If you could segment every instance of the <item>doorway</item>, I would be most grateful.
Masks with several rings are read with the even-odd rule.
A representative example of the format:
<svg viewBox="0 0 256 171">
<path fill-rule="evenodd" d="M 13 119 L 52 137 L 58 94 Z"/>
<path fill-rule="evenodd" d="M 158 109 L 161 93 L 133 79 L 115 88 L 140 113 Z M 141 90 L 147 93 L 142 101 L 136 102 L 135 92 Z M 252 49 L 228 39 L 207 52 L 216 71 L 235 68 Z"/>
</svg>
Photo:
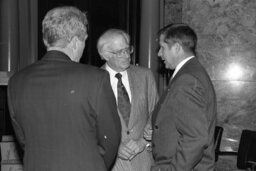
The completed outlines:
<svg viewBox="0 0 256 171">
<path fill-rule="evenodd" d="M 137 52 L 138 46 L 139 22 L 140 17 L 139 15 L 140 5 L 140 1 L 134 0 L 71 0 L 45 0 L 43 1 L 38 1 L 38 55 L 40 60 L 45 53 L 46 49 L 42 40 L 42 28 L 41 24 L 45 14 L 51 9 L 58 6 L 70 5 L 78 7 L 81 10 L 87 12 L 88 21 L 89 23 L 88 38 L 86 41 L 86 46 L 82 57 L 80 61 L 81 63 L 94 65 L 99 66 L 103 65 L 104 61 L 101 60 L 96 48 L 97 39 L 104 31 L 110 28 L 117 28 L 122 29 L 126 31 L 130 34 L 131 38 L 131 43 L 135 48 L 135 52 L 132 57 L 132 62 L 135 63 L 138 59 L 135 58 Z"/>
</svg>

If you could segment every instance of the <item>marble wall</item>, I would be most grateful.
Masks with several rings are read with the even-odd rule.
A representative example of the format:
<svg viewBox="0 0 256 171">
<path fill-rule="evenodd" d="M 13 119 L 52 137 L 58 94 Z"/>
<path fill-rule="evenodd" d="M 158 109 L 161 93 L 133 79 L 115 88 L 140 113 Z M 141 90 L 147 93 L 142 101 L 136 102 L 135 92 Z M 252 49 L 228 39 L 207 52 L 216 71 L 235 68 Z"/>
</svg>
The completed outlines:
<svg viewBox="0 0 256 171">
<path fill-rule="evenodd" d="M 221 151 L 232 151 L 236 152 L 238 149 L 241 133 L 243 129 L 256 130 L 256 41 L 256 0 L 164 0 L 164 25 L 174 22 L 184 22 L 189 24 L 197 33 L 199 41 L 197 50 L 199 59 L 207 70 L 213 82 L 217 94 L 218 114 L 218 124 L 224 128 L 221 146 Z M 217 166 L 217 171 L 233 171 L 238 170 L 236 167 L 236 156 L 220 156 Z"/>
</svg>

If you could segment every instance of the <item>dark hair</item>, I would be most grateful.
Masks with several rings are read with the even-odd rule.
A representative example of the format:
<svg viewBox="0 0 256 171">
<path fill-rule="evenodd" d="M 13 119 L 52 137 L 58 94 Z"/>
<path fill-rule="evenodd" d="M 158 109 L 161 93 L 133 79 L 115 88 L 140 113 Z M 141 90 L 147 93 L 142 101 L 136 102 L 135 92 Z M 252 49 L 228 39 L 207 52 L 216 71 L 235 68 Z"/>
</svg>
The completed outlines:
<svg viewBox="0 0 256 171">
<path fill-rule="evenodd" d="M 159 36 L 163 35 L 164 37 L 164 41 L 168 44 L 179 43 L 183 48 L 185 52 L 190 52 L 194 54 L 196 53 L 197 36 L 193 29 L 191 28 L 187 25 L 183 23 L 178 23 L 176 24 L 172 24 L 168 25 L 161 29 L 158 33 Z"/>
</svg>

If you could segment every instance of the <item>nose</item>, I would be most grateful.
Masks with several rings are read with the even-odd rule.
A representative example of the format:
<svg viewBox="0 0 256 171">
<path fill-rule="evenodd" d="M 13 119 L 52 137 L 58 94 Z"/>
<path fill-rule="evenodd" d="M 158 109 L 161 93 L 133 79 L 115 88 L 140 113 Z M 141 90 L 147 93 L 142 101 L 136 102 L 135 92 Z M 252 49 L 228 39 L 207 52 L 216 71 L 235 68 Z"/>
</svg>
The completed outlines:
<svg viewBox="0 0 256 171">
<path fill-rule="evenodd" d="M 161 50 L 159 50 L 157 55 L 159 55 L 157 56 L 161 58 L 162 54 Z"/>
</svg>

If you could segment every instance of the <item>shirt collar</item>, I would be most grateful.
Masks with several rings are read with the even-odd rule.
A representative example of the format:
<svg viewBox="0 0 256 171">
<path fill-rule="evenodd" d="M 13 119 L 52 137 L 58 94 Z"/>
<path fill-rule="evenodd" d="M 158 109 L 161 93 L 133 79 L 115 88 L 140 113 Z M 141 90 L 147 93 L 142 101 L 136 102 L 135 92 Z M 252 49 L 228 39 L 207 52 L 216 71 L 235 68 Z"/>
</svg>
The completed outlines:
<svg viewBox="0 0 256 171">
<path fill-rule="evenodd" d="M 180 62 L 175 69 L 173 74 L 172 77 L 173 78 L 182 67 L 184 64 L 192 58 L 195 56 L 190 56 Z"/>
<path fill-rule="evenodd" d="M 123 76 L 121 77 L 127 77 L 127 71 L 126 70 L 121 72 L 117 72 L 114 70 L 106 63 L 106 69 L 109 73 L 111 77 L 115 77 L 116 74 L 119 73 Z"/>
</svg>

